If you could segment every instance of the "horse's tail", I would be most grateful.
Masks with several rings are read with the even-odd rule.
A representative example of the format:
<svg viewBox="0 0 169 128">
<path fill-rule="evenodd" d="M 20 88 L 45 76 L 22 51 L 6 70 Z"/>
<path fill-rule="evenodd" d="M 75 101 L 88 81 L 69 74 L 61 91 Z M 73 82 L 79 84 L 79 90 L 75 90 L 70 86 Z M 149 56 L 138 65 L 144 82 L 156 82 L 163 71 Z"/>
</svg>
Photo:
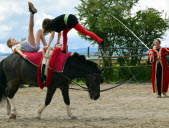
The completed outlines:
<svg viewBox="0 0 169 128">
<path fill-rule="evenodd" d="M 0 102 L 4 99 L 6 98 L 6 94 L 7 80 L 5 74 L 4 74 L 2 66 L 3 66 L 3 61 L 4 61 L 3 59 L 0 63 Z"/>
</svg>

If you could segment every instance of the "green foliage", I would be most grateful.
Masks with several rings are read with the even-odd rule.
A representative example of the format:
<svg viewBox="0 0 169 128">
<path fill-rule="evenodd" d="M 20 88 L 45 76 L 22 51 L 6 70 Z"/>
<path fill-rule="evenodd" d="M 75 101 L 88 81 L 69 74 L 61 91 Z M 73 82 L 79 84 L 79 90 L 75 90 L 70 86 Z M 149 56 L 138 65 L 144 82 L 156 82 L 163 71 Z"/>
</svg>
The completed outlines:
<svg viewBox="0 0 169 128">
<path fill-rule="evenodd" d="M 21 37 L 21 42 L 27 39 L 26 38 L 26 37 L 22 38 Z"/>
<path fill-rule="evenodd" d="M 150 81 L 151 73 L 151 66 L 147 66 L 145 67 L 134 67 L 130 68 L 130 70 L 127 68 L 117 68 L 105 69 L 104 73 L 103 71 L 103 76 L 105 77 L 107 81 L 112 82 L 121 81 L 125 81 L 130 79 L 133 78 L 131 81 L 137 82 L 136 81 L 136 80 L 139 81 Z M 134 79 L 133 77 L 134 74 L 134 76 L 137 75 Z M 130 73 L 132 72 L 132 74 Z M 131 69 L 131 72 L 130 71 Z"/>
<path fill-rule="evenodd" d="M 21 37 L 21 42 L 27 39 L 26 38 L 26 37 L 22 38 Z"/>
<path fill-rule="evenodd" d="M 147 49 L 139 49 L 144 47 L 139 40 L 114 18 L 112 17 L 114 16 L 116 17 L 135 33 L 147 46 L 151 48 L 153 44 L 152 43 L 154 39 L 158 38 L 162 38 L 168 28 L 169 28 L 168 19 L 162 17 L 163 12 L 160 12 L 152 8 L 148 8 L 145 10 L 138 10 L 134 16 L 131 12 L 133 7 L 137 4 L 139 0 L 80 0 L 81 4 L 76 7 L 77 12 L 78 10 L 79 19 L 84 27 L 91 31 L 95 33 L 104 40 L 106 41 L 106 45 L 110 48 L 119 47 L 128 47 L 126 48 L 133 47 L 137 49 L 122 50 L 114 49 L 106 49 L 107 56 L 118 55 L 132 55 L 145 54 L 147 51 Z M 111 81 L 112 79 L 116 77 L 120 79 L 124 76 L 131 77 L 128 69 L 107 69 L 104 71 L 104 75 L 107 81 Z M 142 56 L 140 57 L 132 57 L 125 60 L 128 66 L 130 65 L 134 66 L 141 65 Z M 112 58 L 103 58 L 103 66 L 114 66 L 118 64 L 112 64 Z M 117 60 L 119 65 L 126 65 L 123 58 Z M 81 37 L 87 39 L 85 40 L 90 40 L 96 43 L 93 39 L 80 34 Z M 137 68 L 132 68 L 133 72 L 139 72 L 142 68 L 135 69 Z M 103 54 L 101 50 L 102 56 Z"/>
</svg>

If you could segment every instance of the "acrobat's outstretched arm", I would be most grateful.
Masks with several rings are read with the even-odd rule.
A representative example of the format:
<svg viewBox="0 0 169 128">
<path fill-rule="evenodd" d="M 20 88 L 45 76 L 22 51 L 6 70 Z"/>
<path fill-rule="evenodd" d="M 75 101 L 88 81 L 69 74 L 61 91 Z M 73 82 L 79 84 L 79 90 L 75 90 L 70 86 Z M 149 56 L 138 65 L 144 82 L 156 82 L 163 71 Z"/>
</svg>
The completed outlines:
<svg viewBox="0 0 169 128">
<path fill-rule="evenodd" d="M 47 47 L 49 47 L 54 38 L 55 34 L 55 32 L 51 32 L 51 35 L 49 41 L 47 45 Z"/>
<path fill-rule="evenodd" d="M 61 33 L 62 32 L 58 33 L 58 36 L 57 41 L 55 45 L 58 44 L 60 44 Z"/>
</svg>

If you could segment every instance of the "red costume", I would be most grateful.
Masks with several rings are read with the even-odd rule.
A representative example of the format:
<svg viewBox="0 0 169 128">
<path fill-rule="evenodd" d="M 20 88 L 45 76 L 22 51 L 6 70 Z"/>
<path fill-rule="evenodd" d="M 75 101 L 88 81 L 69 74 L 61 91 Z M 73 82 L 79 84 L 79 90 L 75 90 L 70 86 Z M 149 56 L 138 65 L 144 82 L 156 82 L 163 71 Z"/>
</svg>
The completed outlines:
<svg viewBox="0 0 169 128">
<path fill-rule="evenodd" d="M 154 93 L 158 93 L 158 95 L 161 95 L 162 92 L 163 94 L 167 92 L 168 91 L 169 75 L 168 67 L 167 62 L 166 55 L 168 55 L 169 53 L 169 49 L 167 48 L 166 48 L 155 49 L 155 47 L 149 52 L 148 56 L 149 54 L 149 59 L 152 64 L 152 85 L 153 91 Z M 152 57 L 152 58 L 150 57 L 151 55 Z"/>
<path fill-rule="evenodd" d="M 52 20 L 52 23 L 50 25 L 51 30 L 59 33 L 59 32 L 63 31 L 63 45 L 62 50 L 65 51 L 66 51 L 67 41 L 68 40 L 67 37 L 67 33 L 73 28 L 75 29 L 82 34 L 85 35 L 89 36 L 94 39 L 100 44 L 104 43 L 103 42 L 103 41 L 104 40 L 99 37 L 94 33 L 87 30 L 80 24 L 79 24 L 78 20 L 76 16 L 71 14 L 65 14 L 61 15 Z"/>
</svg>

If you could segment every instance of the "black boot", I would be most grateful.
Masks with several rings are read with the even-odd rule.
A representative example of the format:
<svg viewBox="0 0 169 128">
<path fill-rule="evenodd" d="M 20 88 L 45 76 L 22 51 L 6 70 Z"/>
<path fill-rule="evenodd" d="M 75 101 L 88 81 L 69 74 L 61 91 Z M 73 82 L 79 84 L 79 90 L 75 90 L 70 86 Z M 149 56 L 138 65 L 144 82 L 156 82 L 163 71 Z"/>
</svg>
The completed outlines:
<svg viewBox="0 0 169 128">
<path fill-rule="evenodd" d="M 62 53 L 66 54 L 66 51 L 62 51 Z"/>
<path fill-rule="evenodd" d="M 37 13 L 37 10 L 31 2 L 28 2 L 29 7 L 29 11 L 33 14 Z"/>
<path fill-rule="evenodd" d="M 45 73 L 44 75 L 46 65 L 44 63 L 42 66 L 41 77 L 40 75 L 40 80 L 43 84 L 45 82 L 47 77 L 46 77 Z"/>
<path fill-rule="evenodd" d="M 105 53 L 105 41 L 102 41 L 101 43 L 102 49 Z"/>
</svg>

